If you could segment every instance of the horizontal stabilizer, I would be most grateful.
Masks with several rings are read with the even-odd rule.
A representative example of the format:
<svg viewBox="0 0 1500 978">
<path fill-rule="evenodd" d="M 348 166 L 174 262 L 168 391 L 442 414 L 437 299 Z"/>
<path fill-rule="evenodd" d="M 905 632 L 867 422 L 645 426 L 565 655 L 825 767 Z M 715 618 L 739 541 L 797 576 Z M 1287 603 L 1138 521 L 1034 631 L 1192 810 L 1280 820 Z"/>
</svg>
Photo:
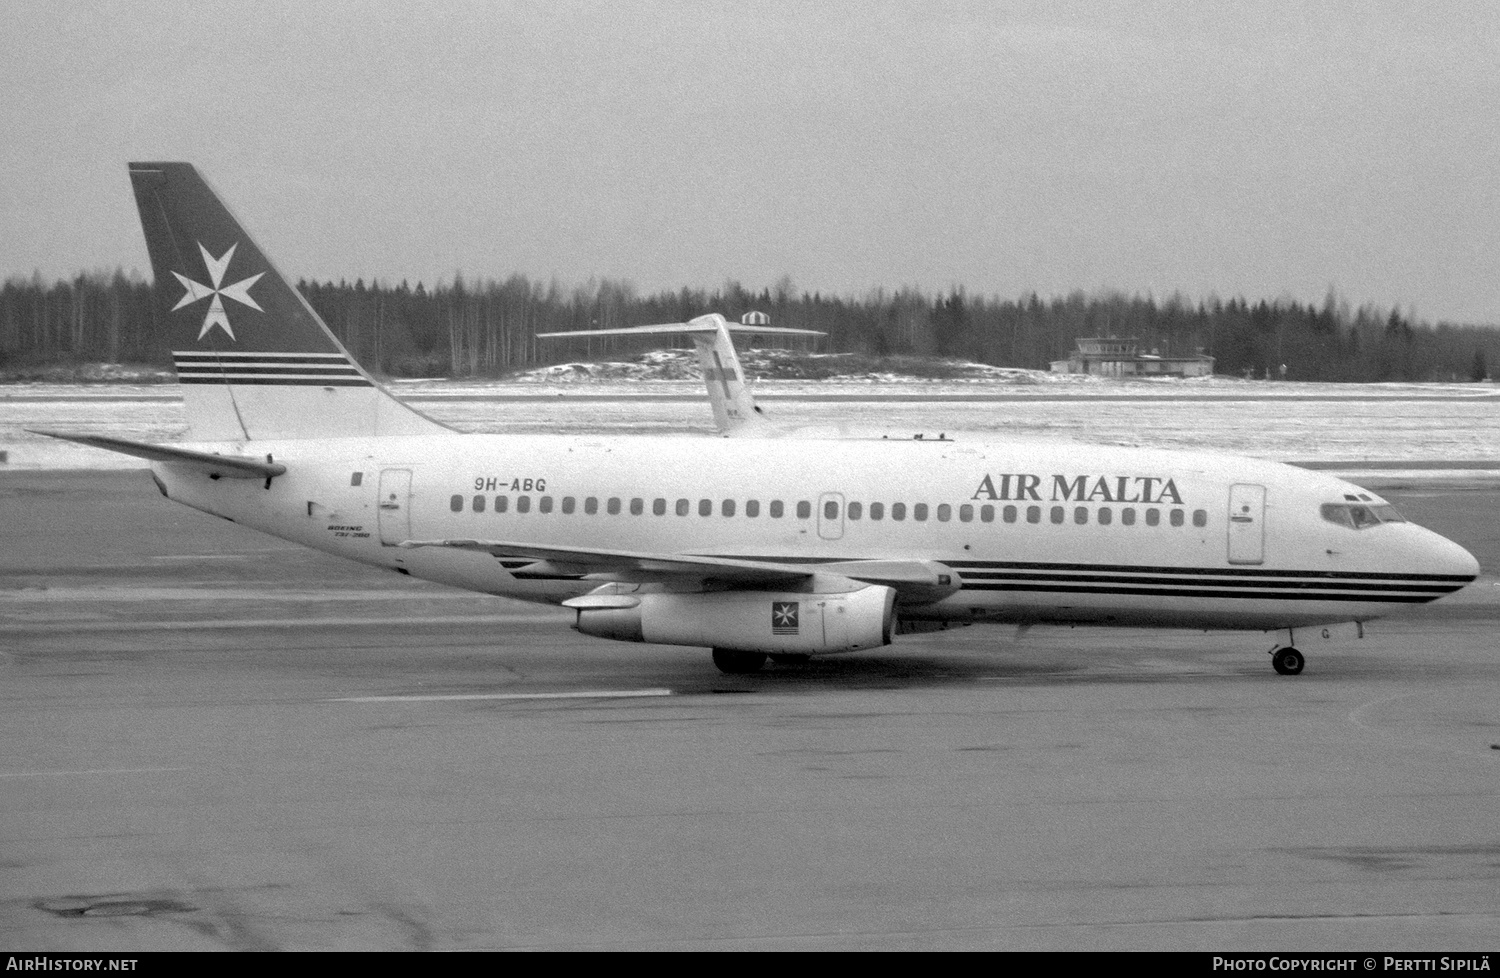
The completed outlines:
<svg viewBox="0 0 1500 978">
<path fill-rule="evenodd" d="M 263 458 L 248 456 L 214 454 L 170 446 L 161 446 L 112 437 L 27 429 L 31 433 L 73 442 L 152 461 L 188 465 L 218 477 L 246 479 L 268 479 L 284 474 L 287 470 L 285 465 L 271 461 L 270 457 Z"/>
<path fill-rule="evenodd" d="M 607 336 L 653 335 L 659 334 L 698 335 L 718 333 L 719 323 L 702 321 L 714 317 L 701 317 L 700 319 L 685 323 L 673 323 L 608 329 L 568 331 L 536 334 L 538 338 L 561 338 Z M 723 327 L 730 334 L 751 335 L 789 335 L 819 337 L 827 335 L 821 331 L 785 327 L 749 326 L 724 322 Z"/>
</svg>

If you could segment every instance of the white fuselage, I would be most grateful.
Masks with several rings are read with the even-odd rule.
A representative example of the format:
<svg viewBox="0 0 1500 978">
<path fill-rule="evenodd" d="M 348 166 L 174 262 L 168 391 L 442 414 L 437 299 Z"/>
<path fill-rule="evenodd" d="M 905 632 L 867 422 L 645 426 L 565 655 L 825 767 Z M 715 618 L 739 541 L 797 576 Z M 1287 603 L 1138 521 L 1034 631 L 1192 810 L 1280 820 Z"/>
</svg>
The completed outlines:
<svg viewBox="0 0 1500 978">
<path fill-rule="evenodd" d="M 1478 572 L 1474 559 L 1458 545 L 1411 523 L 1386 522 L 1357 529 L 1326 519 L 1319 507 L 1351 501 L 1384 502 L 1341 480 L 1280 464 L 1218 455 L 1045 442 L 731 440 L 672 437 L 458 435 L 294 440 L 196 446 L 205 450 L 272 456 L 289 470 L 270 482 L 218 479 L 166 462 L 152 466 L 171 499 L 307 546 L 457 587 L 529 600 L 557 603 L 598 588 L 598 579 L 473 550 L 398 547 L 410 540 L 479 540 L 606 550 L 746 558 L 789 563 L 903 559 L 941 562 L 957 572 L 962 588 L 938 600 L 900 605 L 904 619 L 1078 623 L 1267 629 L 1372 619 L 1457 590 Z"/>
</svg>

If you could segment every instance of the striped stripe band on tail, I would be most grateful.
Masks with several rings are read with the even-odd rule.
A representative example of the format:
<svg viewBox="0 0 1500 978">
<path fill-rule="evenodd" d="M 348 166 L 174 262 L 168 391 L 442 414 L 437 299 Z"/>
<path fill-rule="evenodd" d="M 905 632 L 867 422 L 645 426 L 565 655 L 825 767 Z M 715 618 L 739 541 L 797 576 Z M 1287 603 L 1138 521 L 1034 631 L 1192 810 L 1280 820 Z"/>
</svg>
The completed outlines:
<svg viewBox="0 0 1500 978">
<path fill-rule="evenodd" d="M 173 351 L 173 358 L 180 384 L 216 384 L 338 387 L 373 387 L 344 353 L 309 353 L 186 351 Z"/>
</svg>

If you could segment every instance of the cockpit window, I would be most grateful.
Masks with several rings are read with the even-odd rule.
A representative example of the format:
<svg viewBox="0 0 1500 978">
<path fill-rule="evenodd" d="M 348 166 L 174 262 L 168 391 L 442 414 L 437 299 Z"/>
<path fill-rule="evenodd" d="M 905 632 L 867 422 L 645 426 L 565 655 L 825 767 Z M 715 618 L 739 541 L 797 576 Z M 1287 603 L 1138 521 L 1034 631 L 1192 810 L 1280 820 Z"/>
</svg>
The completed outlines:
<svg viewBox="0 0 1500 978">
<path fill-rule="evenodd" d="M 1329 522 L 1352 529 L 1358 530 L 1378 525 L 1384 522 L 1406 522 L 1392 505 L 1386 504 L 1368 504 L 1357 502 L 1323 504 L 1320 509 L 1321 517 Z"/>
<path fill-rule="evenodd" d="M 1333 504 L 1322 504 L 1320 511 L 1324 520 L 1353 529 L 1354 525 L 1347 505 Z"/>
</svg>

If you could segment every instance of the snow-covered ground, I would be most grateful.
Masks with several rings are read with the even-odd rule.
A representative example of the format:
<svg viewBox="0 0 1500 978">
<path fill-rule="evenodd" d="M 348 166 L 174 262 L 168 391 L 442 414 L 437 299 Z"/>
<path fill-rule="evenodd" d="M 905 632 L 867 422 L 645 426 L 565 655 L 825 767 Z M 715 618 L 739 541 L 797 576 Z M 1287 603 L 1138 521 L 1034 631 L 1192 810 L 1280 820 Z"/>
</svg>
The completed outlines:
<svg viewBox="0 0 1500 978">
<path fill-rule="evenodd" d="M 888 369 L 869 369 L 872 358 L 856 354 L 824 354 L 778 349 L 751 349 L 737 351 L 746 377 L 755 382 L 775 382 L 837 379 L 845 383 L 881 384 L 930 383 L 929 378 L 940 377 L 941 382 L 1032 385 L 1091 383 L 1097 378 L 926 357 L 895 357 L 877 362 Z M 608 383 L 621 380 L 644 381 L 701 380 L 702 372 L 695 352 L 684 349 L 669 349 L 643 354 L 629 361 L 574 362 L 549 366 L 513 375 L 506 382 L 530 384 L 545 383 Z"/>
<path fill-rule="evenodd" d="M 774 424 L 803 435 L 854 436 L 1049 437 L 1092 443 L 1211 449 L 1288 461 L 1473 462 L 1500 459 L 1500 393 L 1494 385 L 1456 384 L 1351 385 L 1275 383 L 1218 378 L 1178 381 L 1047 380 L 1056 376 L 1024 370 L 1025 379 L 941 380 L 843 378 L 825 381 L 760 381 L 751 387 Z M 580 432 L 712 434 L 711 419 L 700 380 L 593 380 L 560 383 L 426 380 L 397 382 L 392 390 L 423 411 L 465 432 Z M 14 384 L 0 386 L 0 452 L 7 454 L 3 469 L 138 468 L 138 460 L 31 435 L 24 428 L 46 428 L 112 434 L 145 441 L 172 441 L 185 427 L 177 387 L 171 384 L 103 385 Z"/>
</svg>

